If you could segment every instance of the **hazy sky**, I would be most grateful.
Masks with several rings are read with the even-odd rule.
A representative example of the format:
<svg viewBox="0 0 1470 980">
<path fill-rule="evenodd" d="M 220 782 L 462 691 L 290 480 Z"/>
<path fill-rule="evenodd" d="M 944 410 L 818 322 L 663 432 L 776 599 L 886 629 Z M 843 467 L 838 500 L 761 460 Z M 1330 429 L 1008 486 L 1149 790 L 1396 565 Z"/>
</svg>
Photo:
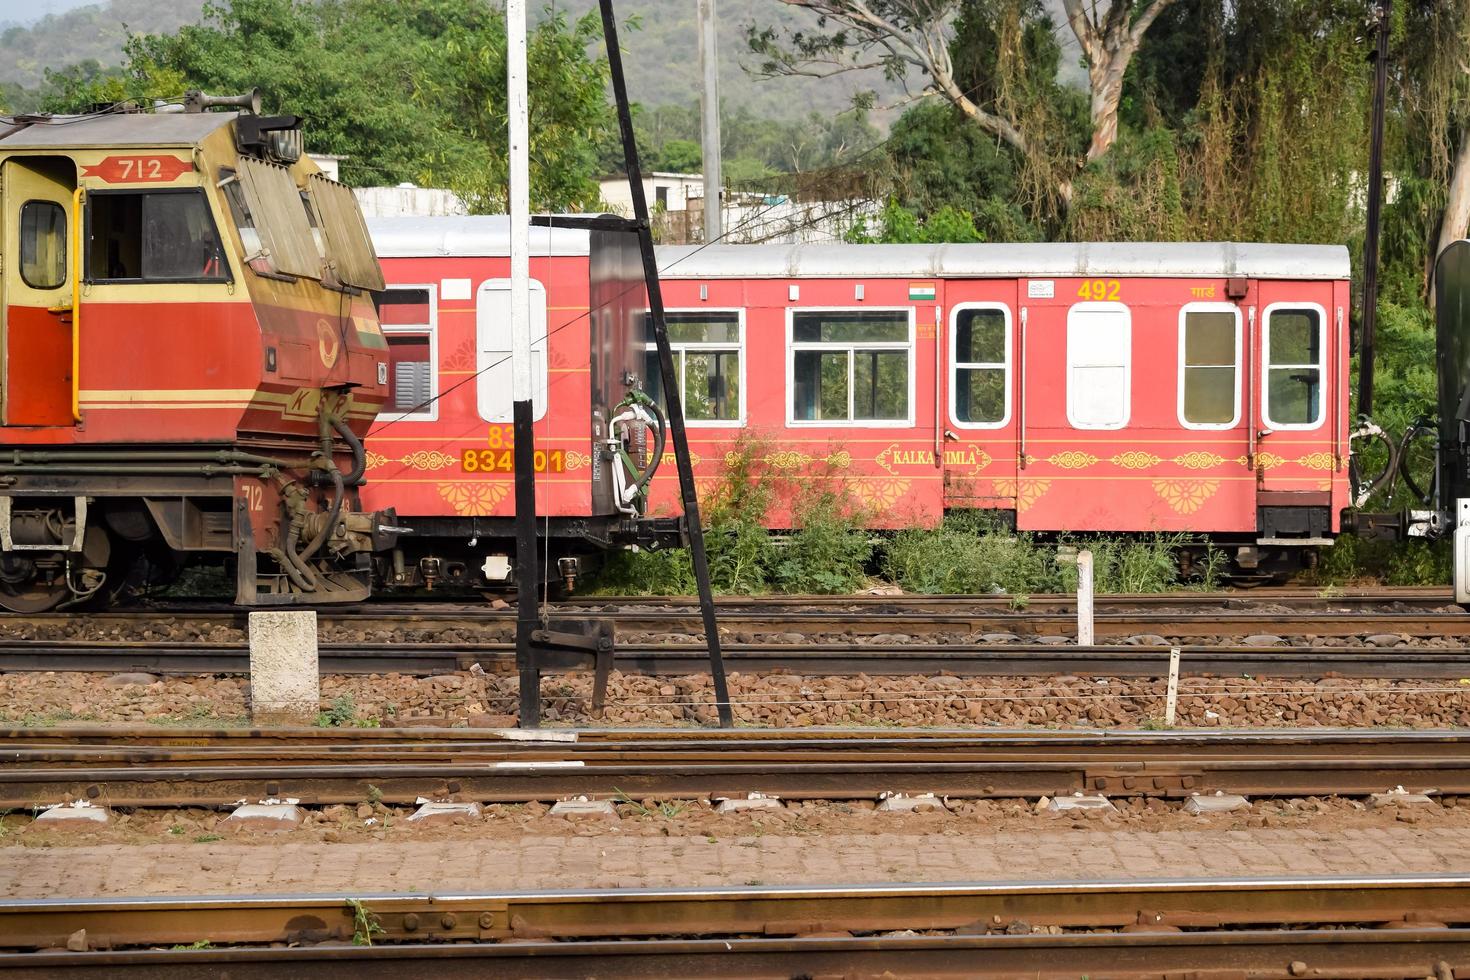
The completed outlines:
<svg viewBox="0 0 1470 980">
<path fill-rule="evenodd" d="M 31 24 L 49 14 L 62 12 L 91 3 L 95 3 L 99 0 L 0 0 L 0 22 L 17 23 L 23 25 Z"/>
</svg>

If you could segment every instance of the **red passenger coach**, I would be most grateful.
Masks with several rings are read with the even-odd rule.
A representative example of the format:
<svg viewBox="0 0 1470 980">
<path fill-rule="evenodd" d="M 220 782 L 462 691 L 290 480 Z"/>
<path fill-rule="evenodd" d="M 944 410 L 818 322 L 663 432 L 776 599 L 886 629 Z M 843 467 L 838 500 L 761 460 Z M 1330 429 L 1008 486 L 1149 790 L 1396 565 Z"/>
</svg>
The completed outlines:
<svg viewBox="0 0 1470 980">
<path fill-rule="evenodd" d="M 1330 542 L 1348 501 L 1348 255 L 1342 247 L 1212 243 L 713 246 L 660 248 L 659 264 L 697 483 L 707 490 L 743 451 L 789 490 L 769 516 L 774 527 L 790 527 L 796 489 L 825 486 L 861 503 L 876 528 L 935 525 L 952 509 L 990 509 L 1022 530 L 1042 532 L 1196 532 L 1226 546 L 1246 574 Z M 366 507 L 392 501 L 414 534 L 401 537 L 393 574 L 402 583 L 504 581 L 512 560 L 507 225 L 502 217 L 380 219 L 370 224 L 390 284 L 378 305 L 391 356 L 391 401 L 369 438 Z M 579 548 L 669 539 L 678 510 L 677 478 L 668 465 L 651 482 L 646 521 L 632 485 L 646 434 L 629 420 L 628 394 L 641 387 L 659 396 L 658 370 L 646 333 L 646 302 L 631 236 L 538 227 L 532 241 L 536 328 L 538 505 L 556 557 L 574 558 Z"/>
<path fill-rule="evenodd" d="M 989 508 L 1012 515 L 1017 528 L 1042 532 L 1191 531 L 1237 545 L 1234 557 L 1245 570 L 1292 549 L 1328 543 L 1347 501 L 1349 256 L 1343 247 L 1257 244 L 832 245 L 668 247 L 658 253 L 697 476 L 718 478 L 739 432 L 751 433 L 768 470 L 798 484 L 839 483 L 886 527 L 937 523 L 949 508 Z M 676 480 L 667 474 L 654 480 L 652 508 L 676 507 Z"/>
<path fill-rule="evenodd" d="M 388 285 L 378 297 L 379 316 L 389 349 L 390 399 L 368 437 L 366 501 L 395 501 L 399 526 L 411 528 L 393 556 L 387 584 L 395 586 L 483 586 L 506 582 L 511 574 L 514 528 L 509 241 L 508 218 L 491 216 L 369 219 Z M 636 239 L 631 233 L 538 227 L 532 229 L 531 288 L 537 513 L 548 538 L 551 575 L 574 578 L 580 552 L 635 541 L 649 528 L 641 519 L 641 495 L 629 491 L 638 476 L 625 464 L 627 443 L 644 435 L 625 399 L 637 386 L 643 358 L 646 297 Z"/>
</svg>

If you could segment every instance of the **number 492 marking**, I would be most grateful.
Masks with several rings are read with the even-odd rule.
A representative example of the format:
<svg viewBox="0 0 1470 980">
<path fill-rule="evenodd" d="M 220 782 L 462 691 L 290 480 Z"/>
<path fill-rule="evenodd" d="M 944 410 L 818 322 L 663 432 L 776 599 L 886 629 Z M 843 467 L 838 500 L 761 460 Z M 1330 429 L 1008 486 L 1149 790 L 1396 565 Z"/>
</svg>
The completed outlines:
<svg viewBox="0 0 1470 980">
<path fill-rule="evenodd" d="M 1119 301 L 1121 293 L 1121 285 L 1119 280 L 1113 279 L 1092 279 L 1081 281 L 1077 294 L 1079 298 L 1086 300 L 1101 301 Z"/>
</svg>

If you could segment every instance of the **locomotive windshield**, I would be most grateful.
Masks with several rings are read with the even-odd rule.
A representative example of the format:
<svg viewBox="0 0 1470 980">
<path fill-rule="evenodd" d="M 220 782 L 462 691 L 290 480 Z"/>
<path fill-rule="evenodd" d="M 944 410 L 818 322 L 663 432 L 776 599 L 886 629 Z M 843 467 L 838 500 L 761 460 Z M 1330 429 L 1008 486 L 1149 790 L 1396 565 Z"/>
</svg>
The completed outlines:
<svg viewBox="0 0 1470 980">
<path fill-rule="evenodd" d="M 142 192 L 124 191 L 94 191 L 88 196 L 87 281 L 102 283 L 135 282 L 218 282 L 230 279 L 218 235 L 202 191 L 185 189 Z"/>
</svg>

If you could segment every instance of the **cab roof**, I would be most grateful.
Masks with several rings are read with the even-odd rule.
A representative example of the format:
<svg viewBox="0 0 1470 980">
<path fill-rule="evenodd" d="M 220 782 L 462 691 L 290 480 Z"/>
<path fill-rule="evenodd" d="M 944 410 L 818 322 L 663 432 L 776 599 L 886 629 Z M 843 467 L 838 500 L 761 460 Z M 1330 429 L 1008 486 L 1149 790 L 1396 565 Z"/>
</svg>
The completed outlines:
<svg viewBox="0 0 1470 980">
<path fill-rule="evenodd" d="M 232 123 L 239 114 L 235 112 L 169 112 L 163 113 L 107 112 L 81 116 L 54 116 L 23 124 L 14 117 L 0 116 L 0 133 L 5 133 L 17 125 L 24 127 L 0 137 L 0 151 L 80 148 L 194 146 L 217 130 Z"/>
</svg>

